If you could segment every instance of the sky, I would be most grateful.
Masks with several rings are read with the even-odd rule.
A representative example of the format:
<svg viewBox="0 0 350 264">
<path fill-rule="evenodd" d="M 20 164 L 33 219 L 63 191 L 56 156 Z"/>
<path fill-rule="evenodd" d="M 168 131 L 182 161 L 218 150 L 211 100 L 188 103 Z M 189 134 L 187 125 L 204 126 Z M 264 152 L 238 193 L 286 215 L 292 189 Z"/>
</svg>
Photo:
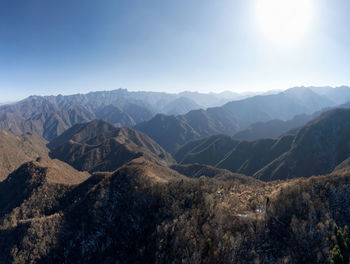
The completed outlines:
<svg viewBox="0 0 350 264">
<path fill-rule="evenodd" d="M 140 90 L 170 92 L 178 92 L 186 90 L 204 92 L 218 92 L 227 90 L 237 92 L 283 89 L 300 85 L 329 86 L 350 85 L 350 0 L 313 0 L 306 15 L 310 18 L 301 35 L 285 42 L 281 41 L 286 35 L 268 36 L 259 15 L 258 2 L 271 0 L 102 0 L 0 0 L 0 102 L 17 100 L 32 95 L 49 95 L 83 93 L 93 91 L 126 88 L 133 91 Z"/>
</svg>

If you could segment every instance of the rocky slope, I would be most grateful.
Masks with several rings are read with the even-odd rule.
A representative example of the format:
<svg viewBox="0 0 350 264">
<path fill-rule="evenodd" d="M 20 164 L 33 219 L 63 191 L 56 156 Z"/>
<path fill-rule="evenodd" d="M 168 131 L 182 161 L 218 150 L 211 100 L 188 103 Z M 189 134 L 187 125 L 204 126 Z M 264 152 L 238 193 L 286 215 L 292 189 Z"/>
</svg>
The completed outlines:
<svg viewBox="0 0 350 264">
<path fill-rule="evenodd" d="M 175 162 L 171 156 L 166 152 L 156 143 L 146 135 L 142 133 L 126 127 L 118 128 L 102 120 L 95 120 L 90 122 L 76 125 L 69 129 L 60 136 L 50 142 L 48 146 L 51 150 L 50 155 L 53 158 L 57 158 L 68 163 L 78 170 L 85 171 L 113 171 L 127 162 L 141 156 L 143 156 L 150 160 L 167 164 L 171 164 Z"/>
<path fill-rule="evenodd" d="M 276 119 L 282 120 L 277 125 L 280 134 L 298 126 L 298 120 L 287 122 L 283 122 L 292 119 L 297 115 L 306 114 L 311 114 L 326 107 L 334 106 L 337 104 L 324 95 L 320 95 L 305 87 L 296 87 L 277 94 L 255 96 L 241 100 L 230 102 L 220 107 L 209 108 L 205 110 L 194 110 L 182 116 L 171 117 L 163 116 L 162 119 L 155 117 L 147 122 L 141 123 L 136 126 L 137 129 L 144 132 L 157 141 L 159 138 L 160 129 L 164 134 L 188 135 L 185 137 L 172 137 L 169 142 L 158 141 L 158 143 L 168 151 L 174 153 L 182 145 L 184 141 L 200 137 L 204 137 L 217 134 L 224 134 L 233 135 L 242 130 L 249 129 L 249 126 L 258 122 L 267 122 Z M 173 124 L 171 127 L 167 125 L 170 119 Z M 300 126 L 307 121 L 300 120 Z M 264 127 L 269 130 L 271 123 Z"/>
<path fill-rule="evenodd" d="M 0 184 L 0 244 L 1 248 L 0 261 L 4 263 L 143 263 L 185 262 L 190 263 L 251 263 L 255 262 L 272 263 L 328 263 L 337 227 L 349 225 L 350 175 L 346 173 L 286 181 L 265 183 L 249 178 L 245 181 L 243 176 L 226 177 L 230 172 L 212 168 L 177 167 L 178 171 L 195 176 L 190 178 L 173 170 L 140 157 L 112 173 L 96 173 L 91 176 L 76 177 L 77 172 L 71 171 L 65 180 L 57 180 L 60 170 L 52 169 L 51 161 L 44 165 L 39 162 L 27 163 L 10 175 L 8 179 Z M 226 175 L 219 181 L 220 174 Z M 217 175 L 212 178 L 204 175 Z M 68 183 L 74 179 L 74 184 Z"/>
<path fill-rule="evenodd" d="M 285 179 L 299 177 L 308 177 L 312 175 L 331 173 L 341 162 L 350 157 L 350 150 L 349 146 L 350 138 L 350 109 L 335 109 L 324 113 L 320 116 L 303 126 L 293 134 L 283 136 L 277 139 L 262 139 L 250 141 L 241 140 L 243 141 L 236 140 L 228 136 L 221 135 L 213 136 L 193 141 L 188 143 L 178 150 L 174 157 L 180 163 L 185 164 L 196 163 L 205 164 L 252 176 L 265 181 L 280 179 Z"/>
<path fill-rule="evenodd" d="M 278 139 L 263 139 L 252 141 L 242 141 L 236 140 L 231 137 L 224 135 L 217 135 L 191 142 L 183 146 L 174 156 L 177 161 L 182 164 L 186 164 L 197 163 L 210 165 L 219 168 L 227 169 L 233 172 L 241 173 L 247 175 L 252 175 L 263 167 L 271 162 L 290 149 L 294 136 L 290 135 L 284 136 Z"/>
<path fill-rule="evenodd" d="M 308 177 L 312 175 L 330 173 L 338 165 L 350 156 L 350 109 L 338 109 L 331 110 L 323 114 L 318 118 L 312 121 L 300 129 L 296 135 L 291 146 L 290 150 L 269 164 L 254 175 L 256 177 L 264 180 L 279 179 L 299 177 Z"/>
<path fill-rule="evenodd" d="M 0 131 L 0 181 L 4 180 L 7 177 L 9 173 L 16 169 L 25 162 L 35 159 L 38 157 L 43 156 L 43 157 L 48 156 L 49 151 L 46 146 L 47 142 L 38 136 L 32 134 L 28 134 L 21 136 L 17 136 L 10 132 L 6 131 Z"/>
</svg>

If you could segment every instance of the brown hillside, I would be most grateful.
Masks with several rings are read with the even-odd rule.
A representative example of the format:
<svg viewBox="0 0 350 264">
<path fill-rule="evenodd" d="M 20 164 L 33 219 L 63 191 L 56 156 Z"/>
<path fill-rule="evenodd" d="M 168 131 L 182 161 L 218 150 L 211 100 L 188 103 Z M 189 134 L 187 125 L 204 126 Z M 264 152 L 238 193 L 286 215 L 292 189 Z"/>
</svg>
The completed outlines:
<svg viewBox="0 0 350 264">
<path fill-rule="evenodd" d="M 142 156 L 146 157 L 150 160 L 156 160 L 161 163 L 166 164 L 171 164 L 175 162 L 171 156 L 166 152 L 156 143 L 146 135 L 130 128 L 124 127 L 118 128 L 102 120 L 95 120 L 91 122 L 77 125 L 68 130 L 54 140 L 48 145 L 51 149 L 50 157 L 57 158 L 70 164 L 78 170 L 95 171 L 113 171 L 129 161 Z"/>
<path fill-rule="evenodd" d="M 48 150 L 45 145 L 46 145 L 46 141 L 39 137 L 39 136 L 28 134 L 21 136 L 17 136 L 10 132 L 5 130 L 0 131 L 0 181 L 4 180 L 8 175 L 11 172 L 17 168 L 25 162 L 35 159 L 40 156 L 48 156 Z"/>
</svg>

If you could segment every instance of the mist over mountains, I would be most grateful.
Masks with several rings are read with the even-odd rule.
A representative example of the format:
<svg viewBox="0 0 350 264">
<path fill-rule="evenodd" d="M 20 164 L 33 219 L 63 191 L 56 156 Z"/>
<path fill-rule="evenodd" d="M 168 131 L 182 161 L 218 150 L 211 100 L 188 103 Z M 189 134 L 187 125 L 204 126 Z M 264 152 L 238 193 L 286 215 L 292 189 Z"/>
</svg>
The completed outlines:
<svg viewBox="0 0 350 264">
<path fill-rule="evenodd" d="M 298 87 L 275 93 L 241 98 L 235 93 L 207 94 L 187 92 L 173 94 L 120 90 L 65 96 L 33 96 L 16 103 L 0 107 L 0 248 L 0 263 L 329 263 L 339 255 L 347 256 L 347 248 L 336 251 L 346 235 L 350 217 L 350 87 Z"/>
</svg>

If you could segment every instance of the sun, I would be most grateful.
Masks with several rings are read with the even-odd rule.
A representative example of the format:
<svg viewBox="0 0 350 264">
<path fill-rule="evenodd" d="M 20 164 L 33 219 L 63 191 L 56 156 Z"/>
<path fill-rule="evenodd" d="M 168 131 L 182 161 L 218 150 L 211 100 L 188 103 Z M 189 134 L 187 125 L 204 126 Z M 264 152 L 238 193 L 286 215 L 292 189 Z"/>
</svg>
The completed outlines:
<svg viewBox="0 0 350 264">
<path fill-rule="evenodd" d="M 288 44 L 299 40 L 303 36 L 310 26 L 312 18 L 312 0 L 256 0 L 257 2 L 256 8 L 258 23 L 265 35 L 275 42 L 281 44 Z"/>
</svg>

